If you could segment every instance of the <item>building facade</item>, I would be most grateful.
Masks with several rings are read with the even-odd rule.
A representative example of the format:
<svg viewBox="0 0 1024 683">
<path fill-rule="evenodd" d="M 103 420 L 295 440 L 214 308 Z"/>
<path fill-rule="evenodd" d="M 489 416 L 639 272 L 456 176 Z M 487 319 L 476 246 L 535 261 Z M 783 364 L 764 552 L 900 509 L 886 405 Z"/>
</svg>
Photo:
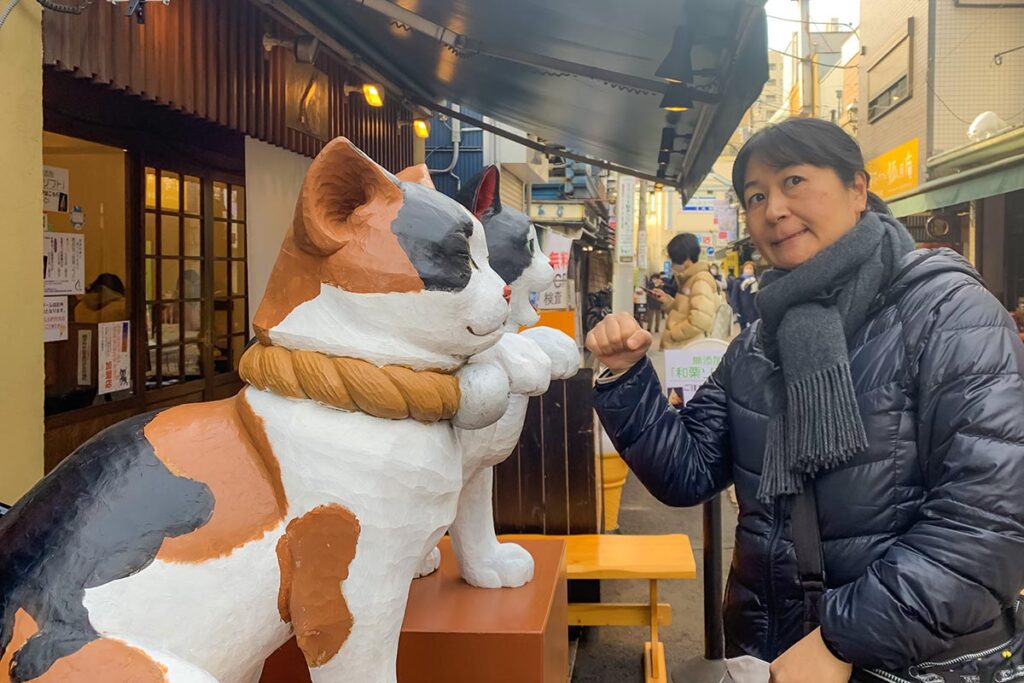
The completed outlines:
<svg viewBox="0 0 1024 683">
<path fill-rule="evenodd" d="M 317 43 L 302 27 L 264 4 L 241 0 L 177 0 L 170 5 L 147 5 L 144 24 L 123 15 L 118 6 L 98 2 L 76 15 L 45 11 L 33 28 L 40 33 L 43 61 L 34 65 L 41 78 L 41 135 L 30 139 L 42 164 L 42 233 L 44 270 L 42 283 L 34 270 L 30 291 L 42 293 L 43 339 L 32 338 L 41 362 L 28 364 L 32 385 L 41 387 L 40 416 L 24 418 L 40 433 L 43 449 L 26 445 L 26 476 L 0 493 L 9 501 L 93 434 L 132 415 L 187 402 L 228 397 L 242 387 L 236 368 L 251 337 L 250 323 L 291 220 L 301 181 L 312 157 L 333 137 L 345 136 L 393 172 L 413 164 L 412 111 L 395 96 L 372 108 L 358 86 L 371 78 L 348 63 L 340 46 Z M 18 11 L 13 27 L 25 21 Z"/>
<path fill-rule="evenodd" d="M 922 246 L 947 246 L 960 252 L 978 267 L 993 293 L 1013 310 L 1024 296 L 1024 242 L 1017 227 L 1024 215 L 1024 55 L 1024 5 L 963 0 L 899 1 L 888 3 L 861 2 L 861 34 L 863 45 L 859 68 L 858 136 L 872 176 L 872 189 L 885 198 Z"/>
</svg>

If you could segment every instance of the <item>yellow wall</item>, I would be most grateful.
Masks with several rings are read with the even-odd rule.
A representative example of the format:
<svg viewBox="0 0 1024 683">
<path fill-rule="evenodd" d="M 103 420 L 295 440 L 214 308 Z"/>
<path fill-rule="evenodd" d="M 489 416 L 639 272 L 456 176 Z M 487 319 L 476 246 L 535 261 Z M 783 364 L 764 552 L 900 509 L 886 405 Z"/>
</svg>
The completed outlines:
<svg viewBox="0 0 1024 683">
<path fill-rule="evenodd" d="M 19 2 L 0 31 L 0 93 L 5 94 L 0 114 L 4 163 L 0 165 L 0 206 L 2 210 L 3 247 L 0 251 L 0 288 L 6 293 L 2 307 L 4 332 L 0 337 L 0 430 L 5 440 L 0 462 L 0 500 L 12 504 L 43 474 L 43 435 L 42 214 L 42 58 L 41 8 L 36 2 Z"/>
</svg>

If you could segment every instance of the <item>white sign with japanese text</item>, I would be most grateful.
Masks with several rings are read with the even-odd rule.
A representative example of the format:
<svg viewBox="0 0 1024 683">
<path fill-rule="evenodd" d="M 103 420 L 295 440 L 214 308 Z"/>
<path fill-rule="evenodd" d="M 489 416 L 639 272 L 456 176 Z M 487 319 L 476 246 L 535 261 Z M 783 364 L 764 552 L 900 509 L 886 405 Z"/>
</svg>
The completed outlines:
<svg viewBox="0 0 1024 683">
<path fill-rule="evenodd" d="M 666 386 L 670 394 L 670 402 L 678 407 L 691 400 L 698 390 L 718 366 L 728 347 L 728 342 L 718 339 L 707 338 L 697 340 L 679 349 L 669 349 L 664 352 Z"/>
<path fill-rule="evenodd" d="M 45 297 L 43 313 L 44 321 L 44 343 L 49 342 L 64 341 L 68 339 L 68 301 L 66 297 Z"/>
<path fill-rule="evenodd" d="M 54 233 L 44 233 L 43 269 L 44 275 L 44 294 L 48 296 L 69 295 L 84 295 L 85 275 L 84 234 Z"/>
<path fill-rule="evenodd" d="M 632 263 L 634 259 L 634 216 L 636 179 L 630 176 L 621 175 L 619 181 L 618 197 L 616 209 L 616 260 L 620 263 Z"/>
<path fill-rule="evenodd" d="M 543 292 L 538 293 L 537 305 L 539 309 L 553 309 L 564 310 L 570 307 L 570 295 L 568 277 L 568 266 L 571 252 L 572 240 L 566 236 L 547 230 L 544 234 L 544 249 L 547 253 L 550 264 L 555 273 L 554 284 Z"/>
<path fill-rule="evenodd" d="M 69 173 L 67 169 L 43 165 L 43 211 L 68 213 L 68 199 Z"/>
<path fill-rule="evenodd" d="M 99 323 L 98 328 L 98 394 L 106 394 L 131 388 L 130 345 L 130 321 L 119 321 L 108 323 Z"/>
</svg>

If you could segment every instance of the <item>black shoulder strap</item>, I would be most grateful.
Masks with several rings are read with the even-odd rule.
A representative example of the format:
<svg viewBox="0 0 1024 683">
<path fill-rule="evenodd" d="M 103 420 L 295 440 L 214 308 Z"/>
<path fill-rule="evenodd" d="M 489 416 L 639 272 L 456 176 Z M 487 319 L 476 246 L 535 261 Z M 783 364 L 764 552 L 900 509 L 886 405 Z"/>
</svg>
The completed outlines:
<svg viewBox="0 0 1024 683">
<path fill-rule="evenodd" d="M 803 492 L 792 499 L 791 514 L 791 525 L 800 581 L 804 592 L 804 633 L 808 634 L 820 625 L 819 608 L 825 585 L 825 573 L 819 523 L 813 482 L 807 481 Z"/>
</svg>

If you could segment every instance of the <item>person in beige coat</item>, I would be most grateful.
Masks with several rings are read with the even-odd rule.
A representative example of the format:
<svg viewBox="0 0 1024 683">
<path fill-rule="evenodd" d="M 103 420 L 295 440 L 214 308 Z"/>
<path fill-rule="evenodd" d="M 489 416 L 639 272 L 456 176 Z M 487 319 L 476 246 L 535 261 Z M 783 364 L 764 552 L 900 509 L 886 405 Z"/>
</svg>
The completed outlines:
<svg viewBox="0 0 1024 683">
<path fill-rule="evenodd" d="M 721 303 L 721 298 L 716 281 L 710 272 L 708 263 L 699 263 L 701 247 L 697 237 L 688 233 L 682 233 L 672 238 L 667 247 L 677 288 L 674 298 L 662 290 L 652 290 L 666 315 L 665 329 L 661 337 L 661 349 L 677 348 L 696 338 L 708 336 L 712 329 L 716 313 Z"/>
</svg>

